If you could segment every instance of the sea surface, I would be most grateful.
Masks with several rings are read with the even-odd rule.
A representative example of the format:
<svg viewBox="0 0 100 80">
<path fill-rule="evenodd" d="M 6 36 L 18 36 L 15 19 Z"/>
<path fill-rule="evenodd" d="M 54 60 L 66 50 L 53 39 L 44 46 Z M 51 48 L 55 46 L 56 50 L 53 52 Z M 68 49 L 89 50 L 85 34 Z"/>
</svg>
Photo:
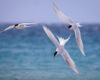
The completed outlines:
<svg viewBox="0 0 100 80">
<path fill-rule="evenodd" d="M 32 27 L 27 28 L 19 30 L 17 29 L 13 29 L 0 33 L 0 80 L 100 80 L 100 24 L 81 24 L 84 26 L 80 28 L 81 33 L 83 42 L 84 44 L 84 48 L 86 56 L 83 56 L 80 51 L 76 43 L 75 36 L 73 31 L 68 31 L 68 25 L 64 24 L 57 23 L 55 24 L 41 24 L 31 25 Z M 66 43 L 65 48 L 69 53 L 71 57 L 75 62 L 78 69 L 80 73 L 79 75 L 74 72 L 65 62 L 62 56 L 61 55 L 57 55 L 54 61 L 53 56 L 56 49 L 55 45 L 51 42 L 45 33 L 42 28 L 42 25 L 46 25 L 53 33 L 56 37 L 58 34 L 58 36 L 66 38 L 71 34 L 71 37 L 67 44 Z M 12 24 L 0 24 L 0 31 L 1 31 Z"/>
</svg>

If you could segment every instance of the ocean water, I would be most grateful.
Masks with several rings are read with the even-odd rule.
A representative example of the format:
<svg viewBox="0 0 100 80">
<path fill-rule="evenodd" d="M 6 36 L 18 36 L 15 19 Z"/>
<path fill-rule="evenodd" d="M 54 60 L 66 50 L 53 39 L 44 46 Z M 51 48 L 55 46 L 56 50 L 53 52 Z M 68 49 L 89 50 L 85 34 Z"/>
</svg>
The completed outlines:
<svg viewBox="0 0 100 80">
<path fill-rule="evenodd" d="M 44 24 L 55 34 L 53 35 L 58 36 L 56 35 L 66 38 L 71 34 L 71 37 L 69 41 L 65 46 L 66 49 L 69 53 L 72 58 L 75 62 L 78 69 L 80 73 L 79 75 L 72 71 L 66 64 L 61 55 L 57 55 L 54 61 L 53 57 L 54 53 L 56 49 L 56 48 L 53 43 L 52 43 L 44 32 L 42 28 L 42 24 L 37 24 L 39 25 L 32 25 L 32 27 L 26 28 L 21 30 L 13 29 L 6 31 L 0 34 L 0 80 L 100 80 L 100 24 L 83 24 L 83 28 L 82 26 L 80 29 L 82 35 L 82 39 L 84 44 L 84 49 L 86 54 L 85 58 L 84 55 L 83 57 L 76 43 L 75 36 L 73 31 L 68 31 L 67 29 L 68 25 L 64 24 Z M 2 30 L 12 24 L 0 24 L 0 30 Z"/>
</svg>

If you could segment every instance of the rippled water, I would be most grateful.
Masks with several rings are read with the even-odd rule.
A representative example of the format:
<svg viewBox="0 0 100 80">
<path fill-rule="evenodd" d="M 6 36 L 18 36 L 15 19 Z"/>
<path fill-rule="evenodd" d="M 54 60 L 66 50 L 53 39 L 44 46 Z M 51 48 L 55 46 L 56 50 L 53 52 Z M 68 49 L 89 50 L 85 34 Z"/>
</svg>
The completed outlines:
<svg viewBox="0 0 100 80">
<path fill-rule="evenodd" d="M 80 28 L 84 45 L 86 56 L 84 57 L 79 50 L 75 40 L 74 32 L 72 31 L 68 31 L 67 29 L 68 25 L 62 24 L 44 24 L 54 33 L 55 37 L 57 35 L 66 38 L 71 34 L 72 35 L 70 40 L 65 46 L 65 47 L 76 64 L 80 73 L 79 75 L 78 75 L 69 68 L 64 61 L 61 55 L 58 55 L 55 59 L 54 61 L 53 56 L 53 55 L 56 49 L 56 48 L 44 32 L 41 24 L 37 24 L 39 25 L 33 25 L 32 27 L 23 29 L 22 30 L 12 29 L 7 31 L 0 34 L 0 80 L 100 80 L 100 24 L 83 24 L 85 25 L 81 28 Z M 2 30 L 6 27 L 10 25 L 11 24 L 0 24 L 0 30 Z"/>
</svg>

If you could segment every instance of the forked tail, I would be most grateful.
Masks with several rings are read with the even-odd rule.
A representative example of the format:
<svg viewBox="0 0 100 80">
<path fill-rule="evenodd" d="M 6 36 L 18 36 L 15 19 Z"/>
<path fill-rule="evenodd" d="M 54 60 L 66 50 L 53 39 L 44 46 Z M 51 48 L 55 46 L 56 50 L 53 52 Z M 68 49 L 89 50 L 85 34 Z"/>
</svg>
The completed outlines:
<svg viewBox="0 0 100 80">
<path fill-rule="evenodd" d="M 81 23 L 77 23 L 75 24 L 79 27 L 81 27 L 83 26 L 79 24 Z"/>
<path fill-rule="evenodd" d="M 61 37 L 57 36 L 60 43 L 60 45 L 64 46 L 69 40 L 71 36 L 71 35 L 66 39 L 65 39 Z"/>
</svg>

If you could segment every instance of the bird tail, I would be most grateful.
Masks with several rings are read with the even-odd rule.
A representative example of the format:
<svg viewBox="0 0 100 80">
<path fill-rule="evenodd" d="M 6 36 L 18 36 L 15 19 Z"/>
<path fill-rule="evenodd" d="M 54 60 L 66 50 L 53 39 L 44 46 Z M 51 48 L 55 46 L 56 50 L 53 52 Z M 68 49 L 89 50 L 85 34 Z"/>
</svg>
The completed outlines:
<svg viewBox="0 0 100 80">
<path fill-rule="evenodd" d="M 64 46 L 69 40 L 71 36 L 71 35 L 66 39 L 65 39 L 61 37 L 57 36 L 60 43 L 60 45 Z"/>
<path fill-rule="evenodd" d="M 75 24 L 79 27 L 81 27 L 83 26 L 79 24 L 81 23 L 77 23 Z"/>
</svg>

